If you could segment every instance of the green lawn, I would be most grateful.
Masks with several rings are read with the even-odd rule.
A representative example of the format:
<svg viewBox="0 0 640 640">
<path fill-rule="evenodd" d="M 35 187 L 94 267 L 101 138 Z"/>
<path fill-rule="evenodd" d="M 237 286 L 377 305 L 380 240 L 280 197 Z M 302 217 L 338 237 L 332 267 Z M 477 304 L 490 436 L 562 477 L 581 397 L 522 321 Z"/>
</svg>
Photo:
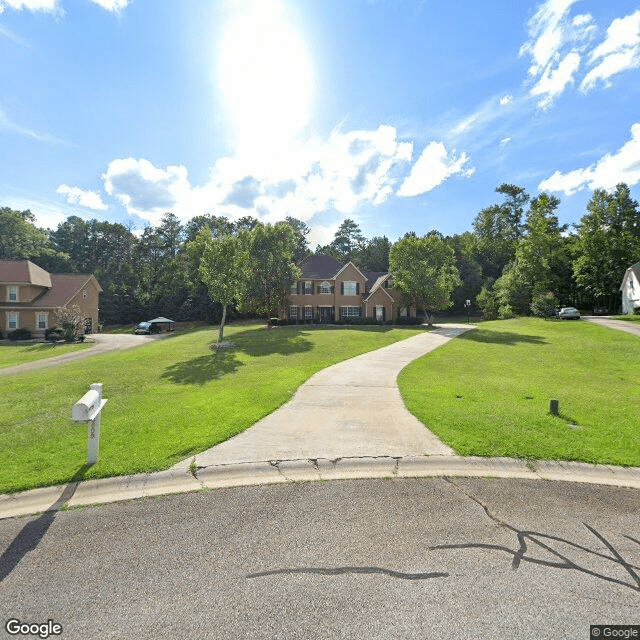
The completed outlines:
<svg viewBox="0 0 640 640">
<path fill-rule="evenodd" d="M 420 333 L 424 329 L 379 327 L 323 328 L 286 327 L 269 330 L 255 326 L 229 326 L 224 336 L 235 344 L 235 348 L 214 352 L 208 347 L 217 337 L 217 327 L 191 331 L 127 350 L 99 355 L 51 369 L 3 377 L 0 410 L 0 493 L 66 482 L 73 477 L 104 477 L 167 468 L 244 430 L 288 400 L 298 387 L 315 372 L 334 363 Z M 71 408 L 93 382 L 102 382 L 107 404 L 103 415 L 99 463 L 85 473 L 82 468 L 86 459 L 86 426 L 70 422 Z"/>
<path fill-rule="evenodd" d="M 9 343 L 0 343 L 0 368 L 3 368 L 60 355 L 87 348 L 91 345 L 88 344 L 66 344 L 62 343 L 58 344 L 44 343 Z"/>
<path fill-rule="evenodd" d="M 400 390 L 409 410 L 460 455 L 497 456 L 531 459 L 556 459 L 640 466 L 640 388 L 638 376 L 640 369 L 640 338 L 586 322 L 563 322 L 524 318 L 505 321 L 488 322 L 407 366 L 399 376 Z M 560 401 L 560 418 L 549 415 L 548 404 L 551 397 Z"/>
</svg>

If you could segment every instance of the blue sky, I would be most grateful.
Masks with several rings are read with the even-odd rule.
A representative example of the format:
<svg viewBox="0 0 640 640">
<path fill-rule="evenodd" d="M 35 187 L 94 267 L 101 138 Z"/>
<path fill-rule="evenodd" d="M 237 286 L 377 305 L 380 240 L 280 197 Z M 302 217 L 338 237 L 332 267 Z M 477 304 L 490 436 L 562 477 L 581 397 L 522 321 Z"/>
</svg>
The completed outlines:
<svg viewBox="0 0 640 640">
<path fill-rule="evenodd" d="M 466 232 L 480 209 L 501 200 L 493 189 L 504 182 L 519 184 L 533 195 L 545 190 L 561 198 L 560 222 L 578 222 L 594 187 L 610 189 L 622 180 L 640 197 L 640 3 L 623 0 L 496 0 L 492 2 L 421 0 L 0 0 L 0 205 L 33 210 L 41 226 L 53 228 L 69 215 L 123 222 L 138 230 L 158 222 L 166 210 L 185 220 L 204 212 L 238 218 L 250 214 L 270 223 L 290 215 L 304 220 L 312 229 L 312 245 L 328 242 L 344 217 L 354 218 L 368 237 L 385 234 L 393 241 L 409 230 L 422 234 L 435 228 L 446 234 Z"/>
</svg>

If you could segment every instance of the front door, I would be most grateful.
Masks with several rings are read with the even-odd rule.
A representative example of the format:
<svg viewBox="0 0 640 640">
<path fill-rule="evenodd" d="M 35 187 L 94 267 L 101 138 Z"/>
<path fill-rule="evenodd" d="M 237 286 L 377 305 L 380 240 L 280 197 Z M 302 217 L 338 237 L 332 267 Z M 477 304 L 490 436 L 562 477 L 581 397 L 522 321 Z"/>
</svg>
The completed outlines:
<svg viewBox="0 0 640 640">
<path fill-rule="evenodd" d="M 385 320 L 385 307 L 383 306 L 377 306 L 375 307 L 376 313 L 376 320 L 379 322 L 384 322 Z"/>
<path fill-rule="evenodd" d="M 334 308 L 325 306 L 326 307 L 318 307 L 320 323 L 332 323 L 334 320 Z"/>
</svg>

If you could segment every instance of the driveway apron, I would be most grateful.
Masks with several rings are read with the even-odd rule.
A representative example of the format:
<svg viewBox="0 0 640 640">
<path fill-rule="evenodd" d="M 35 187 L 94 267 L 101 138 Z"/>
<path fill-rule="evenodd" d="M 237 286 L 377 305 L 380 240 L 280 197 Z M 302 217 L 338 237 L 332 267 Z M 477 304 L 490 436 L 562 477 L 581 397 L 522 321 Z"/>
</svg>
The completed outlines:
<svg viewBox="0 0 640 640">
<path fill-rule="evenodd" d="M 640 324 L 636 324 L 631 322 L 612 319 L 607 317 L 585 316 L 584 319 L 593 323 L 610 328 L 619 330 L 639 336 L 640 336 Z"/>
<path fill-rule="evenodd" d="M 453 451 L 436 437 L 405 408 L 396 381 L 399 372 L 411 361 L 446 343 L 450 339 L 474 327 L 461 324 L 447 325 L 339 363 L 317 373 L 301 386 L 290 401 L 242 433 L 196 456 L 196 465 L 201 467 L 246 462 L 352 457 L 405 456 L 420 455 L 454 456 Z M 175 468 L 187 468 L 193 459 L 185 459 Z"/>
</svg>

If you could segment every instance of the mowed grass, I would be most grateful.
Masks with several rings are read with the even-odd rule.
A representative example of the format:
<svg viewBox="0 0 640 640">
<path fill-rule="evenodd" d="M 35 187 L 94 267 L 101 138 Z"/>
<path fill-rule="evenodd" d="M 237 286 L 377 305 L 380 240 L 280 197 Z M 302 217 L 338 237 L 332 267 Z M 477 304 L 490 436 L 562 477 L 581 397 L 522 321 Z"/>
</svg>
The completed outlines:
<svg viewBox="0 0 640 640">
<path fill-rule="evenodd" d="M 402 396 L 409 410 L 432 431 L 462 456 L 497 456 L 530 459 L 553 459 L 640 466 L 640 338 L 583 321 L 574 322 L 528 318 L 486 323 L 407 366 L 401 373 L 398 380 Z M 560 400 L 560 417 L 553 417 L 548 413 L 551 398 Z"/>
<path fill-rule="evenodd" d="M 611 316 L 612 319 L 625 321 L 630 322 L 640 323 L 640 315 L 634 315 L 636 314 L 632 315 L 625 315 Z"/>
<path fill-rule="evenodd" d="M 0 343 L 0 369 L 3 368 L 60 355 L 88 348 L 90 345 L 85 343 L 73 344 L 29 343 L 10 343 Z"/>
<path fill-rule="evenodd" d="M 333 329 L 296 327 L 286 327 L 269 330 L 255 326 L 227 327 L 225 338 L 233 342 L 235 348 L 212 351 L 208 346 L 217 339 L 217 328 L 208 328 L 170 336 L 143 346 L 96 356 L 50 369 L 3 377 L 0 411 L 0 493 L 67 482 L 72 478 L 95 478 L 165 469 L 244 430 L 288 400 L 299 386 L 315 372 L 332 364 L 422 332 L 420 328 L 359 327 Z M 92 382 L 103 382 L 104 397 L 108 399 L 102 418 L 99 462 L 88 470 L 82 468 L 86 460 L 87 426 L 70 422 L 71 407 L 88 389 Z"/>
</svg>

